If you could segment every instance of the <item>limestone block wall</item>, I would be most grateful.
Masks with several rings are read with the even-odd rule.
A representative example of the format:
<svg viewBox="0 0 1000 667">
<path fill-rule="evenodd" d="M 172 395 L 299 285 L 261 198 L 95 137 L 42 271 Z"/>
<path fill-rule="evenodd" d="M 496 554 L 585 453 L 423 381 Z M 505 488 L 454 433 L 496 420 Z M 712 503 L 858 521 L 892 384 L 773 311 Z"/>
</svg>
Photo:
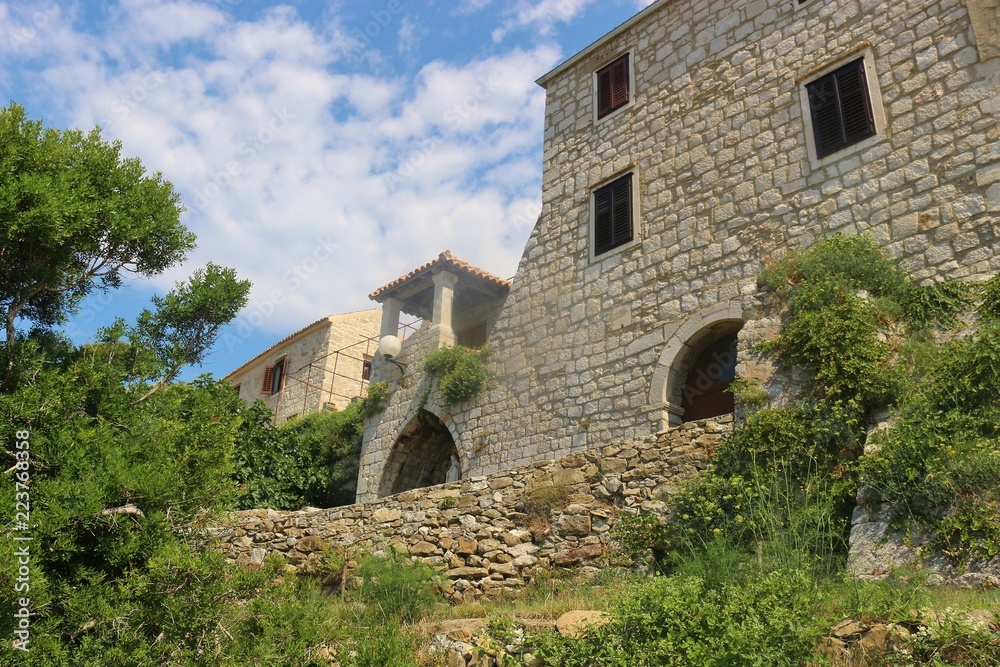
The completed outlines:
<svg viewBox="0 0 1000 667">
<path fill-rule="evenodd" d="M 321 410 L 327 403 L 340 410 L 354 397 L 362 395 L 367 384 L 362 377 L 362 363 L 365 355 L 375 355 L 381 315 L 377 308 L 365 311 L 333 315 L 318 321 L 284 339 L 225 378 L 239 388 L 240 397 L 249 402 L 261 398 L 275 413 L 277 422 L 283 421 L 292 416 Z M 261 388 L 266 367 L 284 358 L 285 377 L 281 391 L 275 394 L 262 393 Z"/>
<path fill-rule="evenodd" d="M 444 571 L 452 598 L 456 601 L 523 585 L 542 567 L 601 567 L 614 550 L 609 533 L 620 513 L 654 509 L 678 483 L 705 468 L 715 446 L 731 428 L 731 418 L 688 423 L 663 435 L 619 442 L 558 459 L 509 470 L 501 475 L 471 477 L 454 483 L 413 490 L 367 503 L 332 509 L 307 509 L 296 511 L 250 510 L 233 513 L 228 522 L 213 529 L 216 540 L 231 562 L 257 564 L 276 552 L 303 573 L 316 572 L 326 548 L 358 549 L 377 553 L 392 546 Z M 561 498 L 550 515 L 532 510 L 532 501 L 542 496 Z"/>
<path fill-rule="evenodd" d="M 792 0 L 661 0 L 638 20 L 543 79 L 547 94 L 541 215 L 527 243 L 510 292 L 490 336 L 493 382 L 476 404 L 436 410 L 455 434 L 465 475 L 489 474 L 585 449 L 591 443 L 653 434 L 681 418 L 676 398 L 688 358 L 708 331 L 751 322 L 740 337 L 761 337 L 769 325 L 753 323 L 761 310 L 756 277 L 766 261 L 835 233 L 874 235 L 892 257 L 923 281 L 991 275 L 1000 269 L 997 214 L 1000 210 L 1000 86 L 1000 63 L 989 13 L 984 28 L 974 29 L 966 0 L 812 0 L 802 5 Z M 802 91 L 808 78 L 828 67 L 869 53 L 881 110 L 878 134 L 820 161 L 810 159 Z M 634 218 L 636 241 L 594 258 L 592 248 L 592 191 L 612 178 L 627 172 L 636 180 Z M 367 474 L 375 476 L 412 412 L 420 377 L 396 387 L 389 407 L 366 440 Z M 594 111 L 594 72 L 626 51 L 631 56 L 632 102 L 599 122 Z M 767 370 L 741 360 L 737 372 L 770 383 Z M 794 378 L 768 386 L 773 395 Z"/>
</svg>

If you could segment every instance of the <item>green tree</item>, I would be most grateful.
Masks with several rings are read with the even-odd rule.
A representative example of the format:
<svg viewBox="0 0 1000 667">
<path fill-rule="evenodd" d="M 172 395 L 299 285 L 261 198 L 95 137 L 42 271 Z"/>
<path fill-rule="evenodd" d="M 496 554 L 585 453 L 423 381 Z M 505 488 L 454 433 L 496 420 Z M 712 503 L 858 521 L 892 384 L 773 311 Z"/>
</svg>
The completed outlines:
<svg viewBox="0 0 1000 667">
<path fill-rule="evenodd" d="M 29 120 L 22 106 L 13 104 L 0 111 L 0 312 L 3 316 L 8 352 L 17 334 L 17 320 L 25 320 L 45 329 L 63 322 L 85 296 L 94 291 L 119 287 L 124 275 L 152 276 L 181 261 L 194 245 L 194 236 L 180 222 L 181 205 L 178 194 L 160 173 L 148 174 L 138 158 L 122 158 L 120 142 L 107 143 L 96 129 L 90 131 L 45 129 L 40 121 Z"/>
</svg>

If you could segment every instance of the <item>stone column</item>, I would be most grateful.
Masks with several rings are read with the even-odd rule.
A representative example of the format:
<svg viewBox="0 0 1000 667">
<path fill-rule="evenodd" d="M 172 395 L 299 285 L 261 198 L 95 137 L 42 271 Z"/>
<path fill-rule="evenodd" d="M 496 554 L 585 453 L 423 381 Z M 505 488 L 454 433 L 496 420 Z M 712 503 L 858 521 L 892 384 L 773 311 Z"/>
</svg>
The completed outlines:
<svg viewBox="0 0 1000 667">
<path fill-rule="evenodd" d="M 434 296 L 431 335 L 436 341 L 436 347 L 441 347 L 454 345 L 456 340 L 453 328 L 453 312 L 454 290 L 458 277 L 454 274 L 442 271 L 434 274 L 432 278 L 434 285 Z"/>
<path fill-rule="evenodd" d="M 380 330 L 380 339 L 388 335 L 398 335 L 399 324 L 402 302 L 395 298 L 389 296 L 382 305 L 382 314 Z"/>
</svg>

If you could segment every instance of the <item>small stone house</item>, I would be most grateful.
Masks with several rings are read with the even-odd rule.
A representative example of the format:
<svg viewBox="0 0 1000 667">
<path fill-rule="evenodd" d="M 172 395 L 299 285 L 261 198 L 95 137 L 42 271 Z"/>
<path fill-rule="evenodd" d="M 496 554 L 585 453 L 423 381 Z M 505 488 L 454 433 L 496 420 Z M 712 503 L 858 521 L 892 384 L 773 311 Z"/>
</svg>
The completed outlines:
<svg viewBox="0 0 1000 667">
<path fill-rule="evenodd" d="M 249 402 L 261 398 L 274 413 L 276 421 L 280 423 L 294 416 L 326 409 L 341 409 L 356 398 L 364 395 L 370 379 L 373 357 L 376 353 L 381 311 L 372 309 L 363 311 L 327 316 L 289 335 L 227 375 L 225 379 L 237 389 L 241 398 Z"/>
<path fill-rule="evenodd" d="M 773 396 L 781 389 L 768 368 L 754 366 L 740 354 L 777 324 L 761 316 L 757 277 L 764 263 L 835 233 L 872 235 L 919 280 L 986 277 L 1000 270 L 997 215 L 1000 210 L 1000 9 L 988 0 L 659 0 L 538 80 L 546 92 L 542 209 L 511 284 L 481 297 L 482 314 L 455 324 L 462 278 L 500 285 L 467 265 L 458 276 L 442 258 L 418 270 L 423 311 L 431 313 L 431 324 L 395 358 L 405 369 L 376 358 L 375 377 L 389 383 L 392 394 L 384 411 L 367 422 L 358 487 L 359 502 L 442 480 L 440 462 L 455 452 L 465 476 L 487 475 L 582 450 L 590 445 L 656 433 L 685 421 L 734 411 L 731 395 L 724 391 L 735 375 L 761 380 Z M 458 340 L 455 329 L 481 320 L 489 346 L 491 381 L 479 398 L 462 405 L 443 406 L 434 381 L 421 371 L 422 359 L 431 349 Z M 382 334 L 393 331 L 411 296 L 403 278 L 372 295 L 383 304 Z M 412 460 L 437 460 L 427 474 L 399 476 Z"/>
</svg>

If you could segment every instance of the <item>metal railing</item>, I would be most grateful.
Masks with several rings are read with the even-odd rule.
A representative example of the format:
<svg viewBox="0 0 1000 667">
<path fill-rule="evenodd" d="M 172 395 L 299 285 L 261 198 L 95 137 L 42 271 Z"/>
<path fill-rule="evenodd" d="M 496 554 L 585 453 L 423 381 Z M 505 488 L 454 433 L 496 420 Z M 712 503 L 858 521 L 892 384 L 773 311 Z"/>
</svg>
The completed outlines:
<svg viewBox="0 0 1000 667">
<path fill-rule="evenodd" d="M 323 355 L 285 376 L 274 409 L 276 417 L 280 418 L 282 403 L 293 399 L 291 387 L 301 387 L 301 414 L 311 411 L 310 406 L 316 406 L 316 410 L 323 410 L 329 405 L 335 406 L 338 402 L 347 403 L 364 396 L 369 383 L 370 369 L 365 370 L 365 364 L 373 359 L 378 348 L 379 336 L 365 338 Z M 400 325 L 398 335 L 402 341 L 415 333 L 422 323 L 422 319 Z"/>
</svg>

